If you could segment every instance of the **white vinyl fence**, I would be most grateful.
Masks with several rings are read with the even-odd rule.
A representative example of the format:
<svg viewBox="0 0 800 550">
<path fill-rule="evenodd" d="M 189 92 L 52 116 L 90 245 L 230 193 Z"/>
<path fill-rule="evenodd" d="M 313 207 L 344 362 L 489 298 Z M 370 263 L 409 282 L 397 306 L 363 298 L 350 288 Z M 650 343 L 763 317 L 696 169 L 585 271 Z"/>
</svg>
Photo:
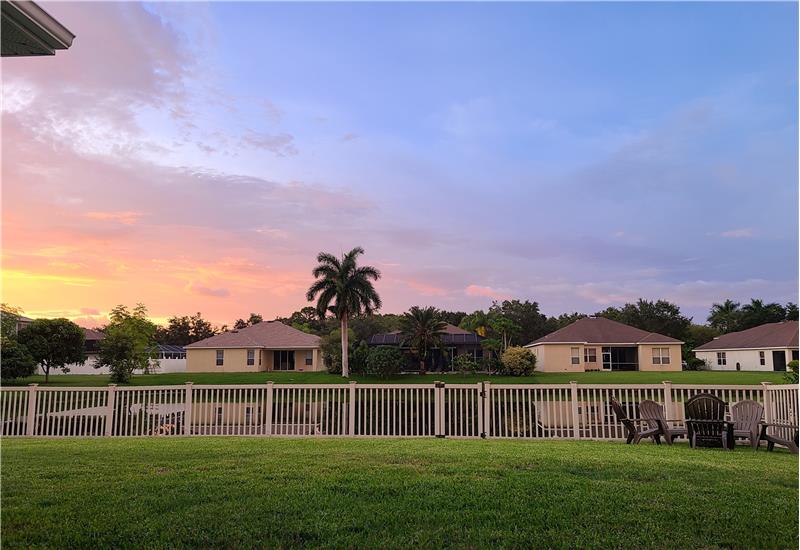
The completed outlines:
<svg viewBox="0 0 800 550">
<path fill-rule="evenodd" d="M 605 385 L 595 384 L 529 385 L 481 383 L 471 384 L 357 384 L 267 384 L 256 385 L 197 385 L 85 388 L 31 386 L 0 388 L 0 436 L 181 436 L 226 435 L 249 436 L 326 436 L 393 437 L 622 439 L 626 436 L 609 403 L 612 396 L 617 398 L 631 419 L 638 417 L 638 406 L 642 400 L 652 400 L 664 405 L 666 419 L 684 420 L 684 402 L 697 393 L 712 393 L 732 405 L 741 400 L 755 400 L 765 405 L 765 421 L 798 425 L 798 385 L 682 385 L 667 383 L 647 385 Z"/>
</svg>

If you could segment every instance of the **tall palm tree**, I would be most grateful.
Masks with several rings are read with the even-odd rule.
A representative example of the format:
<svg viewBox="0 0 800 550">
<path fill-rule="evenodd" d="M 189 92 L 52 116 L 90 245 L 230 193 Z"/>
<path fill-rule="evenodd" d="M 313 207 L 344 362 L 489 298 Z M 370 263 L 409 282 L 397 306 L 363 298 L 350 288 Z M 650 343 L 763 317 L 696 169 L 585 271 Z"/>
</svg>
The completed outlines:
<svg viewBox="0 0 800 550">
<path fill-rule="evenodd" d="M 707 320 L 712 327 L 718 330 L 723 334 L 736 331 L 741 315 L 740 303 L 727 299 L 722 304 L 714 303 L 711 308 L 710 313 Z"/>
<path fill-rule="evenodd" d="M 434 307 L 421 308 L 413 305 L 408 312 L 404 313 L 400 320 L 400 327 L 403 338 L 403 344 L 415 351 L 420 362 L 420 372 L 424 373 L 426 369 L 426 361 L 430 348 L 441 347 L 441 337 L 448 325 L 441 319 L 439 310 Z"/>
<path fill-rule="evenodd" d="M 341 323 L 342 362 L 342 377 L 349 377 L 348 356 L 348 326 L 350 317 L 365 314 L 370 314 L 379 309 L 383 304 L 372 283 L 380 278 L 380 271 L 370 266 L 358 266 L 357 259 L 365 251 L 360 247 L 356 247 L 339 259 L 332 254 L 321 252 L 317 257 L 318 266 L 311 272 L 316 280 L 307 291 L 306 297 L 309 302 L 317 299 L 316 310 L 322 320 L 328 312 L 332 312 Z"/>
</svg>

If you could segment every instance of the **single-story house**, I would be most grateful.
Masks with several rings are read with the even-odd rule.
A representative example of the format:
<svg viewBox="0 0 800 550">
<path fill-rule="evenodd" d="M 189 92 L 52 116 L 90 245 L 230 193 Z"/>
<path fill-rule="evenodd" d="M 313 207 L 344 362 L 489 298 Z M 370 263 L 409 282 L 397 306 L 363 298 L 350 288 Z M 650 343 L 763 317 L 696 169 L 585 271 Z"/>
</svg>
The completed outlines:
<svg viewBox="0 0 800 550">
<path fill-rule="evenodd" d="M 320 336 L 306 333 L 277 321 L 264 321 L 242 329 L 228 331 L 185 346 L 186 352 L 186 372 L 217 372 L 282 371 L 318 371 L 324 369 L 320 348 Z"/>
<path fill-rule="evenodd" d="M 798 360 L 798 321 L 784 321 L 761 325 L 750 329 L 726 334 L 718 337 L 707 343 L 697 347 L 694 351 L 696 357 L 706 362 L 712 370 L 786 371 L 787 361 Z"/>
<path fill-rule="evenodd" d="M 664 335 L 643 330 L 601 317 L 587 317 L 525 345 L 537 358 L 536 370 L 546 372 L 622 371 L 678 371 L 682 369 L 681 341 Z"/>
<path fill-rule="evenodd" d="M 484 351 L 481 344 L 483 337 L 448 323 L 441 337 L 442 345 L 441 349 L 437 348 L 430 350 L 427 369 L 432 370 L 449 370 L 453 359 L 459 355 L 467 355 L 476 361 L 482 360 Z M 372 347 L 381 346 L 399 346 L 406 350 L 407 347 L 403 345 L 403 337 L 400 330 L 371 336 L 367 344 Z M 416 361 L 410 361 L 407 369 L 415 370 L 419 367 Z"/>
</svg>

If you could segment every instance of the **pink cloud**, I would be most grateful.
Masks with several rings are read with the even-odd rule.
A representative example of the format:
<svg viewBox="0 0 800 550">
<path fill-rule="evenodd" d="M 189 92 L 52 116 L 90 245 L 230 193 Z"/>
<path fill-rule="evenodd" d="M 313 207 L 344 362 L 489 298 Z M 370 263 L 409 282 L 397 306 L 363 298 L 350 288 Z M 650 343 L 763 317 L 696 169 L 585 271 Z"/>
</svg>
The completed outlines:
<svg viewBox="0 0 800 550">
<path fill-rule="evenodd" d="M 511 298 L 509 291 L 502 289 L 496 289 L 489 286 L 472 285 L 468 285 L 464 291 L 466 295 L 476 297 L 487 297 L 496 300 L 502 300 Z"/>
<path fill-rule="evenodd" d="M 136 223 L 143 214 L 139 212 L 124 211 L 114 212 L 93 212 L 95 211 L 85 213 L 86 217 L 91 219 L 107 221 L 112 221 L 126 225 L 132 225 Z"/>
</svg>

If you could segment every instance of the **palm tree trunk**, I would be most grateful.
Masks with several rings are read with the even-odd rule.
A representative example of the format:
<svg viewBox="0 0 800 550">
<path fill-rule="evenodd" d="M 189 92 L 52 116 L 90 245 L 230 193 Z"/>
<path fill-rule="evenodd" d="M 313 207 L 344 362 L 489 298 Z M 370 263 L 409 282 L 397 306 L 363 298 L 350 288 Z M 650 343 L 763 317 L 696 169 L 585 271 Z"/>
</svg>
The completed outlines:
<svg viewBox="0 0 800 550">
<path fill-rule="evenodd" d="M 341 332 L 342 354 L 342 376 L 348 379 L 349 375 L 348 353 L 349 349 L 348 342 L 348 320 L 346 315 L 341 318 Z"/>
</svg>

